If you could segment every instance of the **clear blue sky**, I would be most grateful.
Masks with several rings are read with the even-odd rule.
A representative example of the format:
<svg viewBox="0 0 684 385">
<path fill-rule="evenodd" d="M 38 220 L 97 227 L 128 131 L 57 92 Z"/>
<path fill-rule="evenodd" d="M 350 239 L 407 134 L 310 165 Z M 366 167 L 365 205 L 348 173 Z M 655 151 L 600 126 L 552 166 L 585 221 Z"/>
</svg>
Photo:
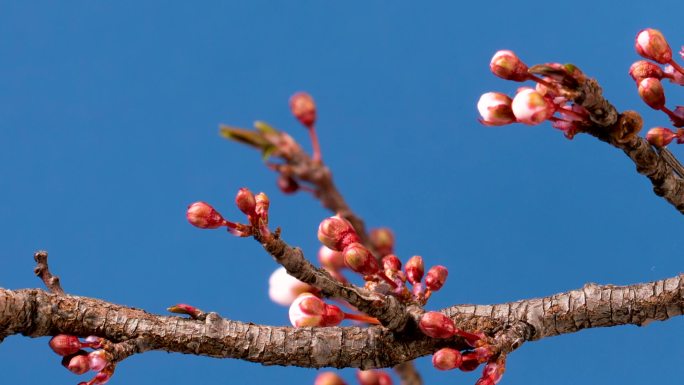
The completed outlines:
<svg viewBox="0 0 684 385">
<path fill-rule="evenodd" d="M 548 125 L 486 128 L 477 123 L 476 101 L 481 93 L 492 90 L 512 92 L 517 86 L 497 79 L 487 71 L 490 56 L 502 47 L 514 50 L 529 63 L 569 60 L 603 83 L 607 97 L 621 109 L 644 110 L 647 126 L 666 125 L 666 117 L 647 111 L 626 71 L 636 58 L 632 41 L 639 28 L 659 27 L 675 48 L 684 43 L 679 2 L 625 2 L 616 7 L 594 2 L 514 2 L 300 1 L 200 2 L 136 1 L 0 2 L 0 230 L 0 286 L 13 289 L 42 286 L 33 275 L 33 251 L 46 248 L 67 292 L 163 313 L 167 306 L 184 301 L 233 319 L 275 325 L 287 324 L 287 312 L 267 300 L 267 277 L 277 267 L 255 242 L 190 227 L 183 216 L 188 203 L 198 200 L 210 201 L 228 216 L 237 216 L 231 202 L 239 186 L 270 195 L 272 224 L 282 226 L 285 239 L 313 255 L 318 246 L 315 227 L 327 213 L 307 195 L 283 196 L 255 152 L 218 138 L 218 123 L 248 126 L 256 119 L 266 120 L 306 143 L 306 134 L 289 114 L 287 99 L 295 91 L 308 90 L 319 105 L 319 127 L 324 156 L 352 207 L 372 226 L 387 225 L 395 230 L 401 257 L 422 254 L 428 263 L 448 265 L 451 279 L 429 305 L 433 310 L 454 303 L 494 303 L 550 294 L 576 288 L 587 282 L 625 284 L 668 277 L 682 272 L 682 216 L 651 191 L 650 184 L 621 152 L 582 135 L 570 142 Z M 527 344 L 512 355 L 502 385 L 669 383 L 684 376 L 684 321 L 680 318 L 662 324 L 588 331 Z M 111 384 L 312 384 L 316 371 L 154 352 L 134 357 L 121 364 Z M 0 347 L 2 384 L 74 384 L 83 379 L 64 370 L 44 339 L 8 338 Z M 435 371 L 425 357 L 418 362 L 427 384 L 473 384 L 477 374 Z M 672 107 L 684 93 L 667 87 Z"/>
</svg>

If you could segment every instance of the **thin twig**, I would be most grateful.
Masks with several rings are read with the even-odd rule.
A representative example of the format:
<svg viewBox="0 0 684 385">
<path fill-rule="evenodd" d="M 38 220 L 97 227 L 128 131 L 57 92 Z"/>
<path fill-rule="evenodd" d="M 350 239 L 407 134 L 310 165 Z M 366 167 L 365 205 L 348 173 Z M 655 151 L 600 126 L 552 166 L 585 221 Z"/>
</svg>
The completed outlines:
<svg viewBox="0 0 684 385">
<path fill-rule="evenodd" d="M 48 262 L 48 255 L 47 251 L 40 250 L 34 253 L 34 260 L 38 263 L 34 270 L 35 275 L 41 278 L 47 288 L 51 292 L 55 294 L 64 294 L 64 291 L 61 286 L 59 277 L 52 274 L 49 269 Z"/>
</svg>

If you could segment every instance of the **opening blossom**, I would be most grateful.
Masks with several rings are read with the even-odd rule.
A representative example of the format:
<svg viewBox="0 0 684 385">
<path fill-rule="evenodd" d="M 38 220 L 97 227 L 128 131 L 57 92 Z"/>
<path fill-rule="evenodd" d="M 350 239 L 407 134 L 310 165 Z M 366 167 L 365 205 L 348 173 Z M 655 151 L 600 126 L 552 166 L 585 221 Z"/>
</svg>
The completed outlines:
<svg viewBox="0 0 684 385">
<path fill-rule="evenodd" d="M 272 301 L 283 306 L 290 306 L 293 302 L 300 294 L 313 291 L 315 289 L 307 284 L 289 275 L 284 267 L 280 267 L 271 274 L 269 281 L 269 296 Z"/>
</svg>

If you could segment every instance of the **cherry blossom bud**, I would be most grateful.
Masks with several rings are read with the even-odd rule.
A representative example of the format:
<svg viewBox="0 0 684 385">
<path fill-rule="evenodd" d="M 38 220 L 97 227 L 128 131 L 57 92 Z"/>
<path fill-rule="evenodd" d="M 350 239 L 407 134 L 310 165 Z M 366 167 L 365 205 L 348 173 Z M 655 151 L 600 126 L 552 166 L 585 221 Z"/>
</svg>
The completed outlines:
<svg viewBox="0 0 684 385">
<path fill-rule="evenodd" d="M 89 366 L 91 370 L 98 372 L 102 370 L 109 362 L 106 356 L 106 352 L 100 349 L 89 353 L 87 357 Z"/>
<path fill-rule="evenodd" d="M 258 216 L 267 220 L 268 216 L 268 212 L 270 205 L 270 201 L 268 197 L 265 193 L 261 192 L 255 196 L 255 211 Z"/>
<path fill-rule="evenodd" d="M 177 314 L 184 314 L 188 315 L 192 318 L 196 319 L 202 314 L 201 310 L 191 305 L 180 303 L 175 305 L 168 308 L 167 309 L 169 312 Z"/>
<path fill-rule="evenodd" d="M 359 238 L 351 224 L 346 220 L 338 215 L 324 219 L 320 224 L 318 230 L 318 238 L 321 243 L 331 249 L 337 251 L 343 251 L 346 246 L 355 242 L 359 242 Z"/>
<path fill-rule="evenodd" d="M 310 292 L 315 290 L 313 287 L 289 275 L 284 267 L 280 267 L 271 274 L 269 281 L 269 296 L 272 301 L 283 306 L 290 306 L 293 302 L 301 293 Z"/>
<path fill-rule="evenodd" d="M 446 267 L 439 265 L 434 266 L 427 272 L 425 280 L 425 284 L 427 288 L 432 291 L 437 291 L 441 289 L 444 284 L 446 280 L 448 275 L 448 271 Z"/>
<path fill-rule="evenodd" d="M 392 385 L 392 381 L 390 376 L 386 372 L 379 370 L 359 370 L 356 375 L 360 385 Z"/>
<path fill-rule="evenodd" d="M 477 104 L 478 111 L 481 117 L 480 122 L 485 125 L 490 126 L 501 126 L 517 122 L 512 110 L 512 100 L 509 96 L 502 93 L 494 92 L 489 92 L 482 95 L 481 96 Z"/>
<path fill-rule="evenodd" d="M 49 342 L 49 347 L 56 353 L 61 356 L 66 356 L 71 355 L 79 351 L 81 347 L 81 344 L 77 337 L 75 336 L 63 334 L 55 335 Z"/>
<path fill-rule="evenodd" d="M 450 348 L 443 348 L 434 353 L 432 359 L 432 363 L 435 368 L 439 370 L 451 370 L 459 367 L 461 363 L 461 354 L 458 350 Z"/>
<path fill-rule="evenodd" d="M 338 307 L 334 305 L 325 304 L 325 308 L 320 326 L 335 326 L 340 324 L 345 318 L 345 313 Z"/>
<path fill-rule="evenodd" d="M 423 260 L 421 256 L 414 256 L 409 259 L 404 268 L 406 273 L 407 278 L 411 284 L 415 285 L 420 282 L 423 277 L 424 273 L 424 265 Z"/>
<path fill-rule="evenodd" d="M 321 246 L 318 253 L 318 258 L 321 265 L 325 268 L 331 270 L 339 270 L 346 267 L 343 254 L 338 251 L 332 250 L 325 246 Z"/>
<path fill-rule="evenodd" d="M 476 355 L 472 352 L 469 352 L 462 355 L 462 361 L 460 366 L 459 367 L 460 370 L 465 372 L 469 372 L 475 370 L 480 364 Z"/>
<path fill-rule="evenodd" d="M 537 125 L 550 118 L 555 111 L 555 106 L 547 99 L 534 89 L 528 88 L 521 88 L 512 101 L 512 110 L 518 122 L 530 125 Z"/>
<path fill-rule="evenodd" d="M 196 227 L 204 229 L 214 229 L 225 225 L 226 223 L 225 219 L 210 205 L 204 202 L 195 202 L 188 207 L 186 215 L 189 222 Z"/>
<path fill-rule="evenodd" d="M 377 228 L 370 231 L 370 242 L 373 248 L 382 256 L 387 255 L 393 253 L 394 245 L 394 236 L 392 232 L 389 228 Z"/>
<path fill-rule="evenodd" d="M 520 82 L 527 80 L 529 76 L 528 72 L 528 68 L 511 50 L 500 50 L 495 53 L 490 62 L 490 70 L 497 76 L 504 79 Z"/>
<path fill-rule="evenodd" d="M 355 272 L 365 275 L 371 275 L 377 273 L 379 270 L 379 266 L 376 259 L 367 248 L 360 243 L 356 242 L 349 245 L 344 249 L 343 253 L 345 265 Z"/>
<path fill-rule="evenodd" d="M 296 327 L 317 326 L 321 325 L 325 311 L 325 304 L 321 299 L 310 293 L 302 293 L 293 301 L 289 309 L 289 318 L 292 325 Z"/>
<path fill-rule="evenodd" d="M 95 375 L 95 377 L 88 383 L 85 385 L 102 385 L 107 383 L 111 378 L 113 374 L 115 366 L 113 365 L 109 365 L 105 367 L 105 368 Z"/>
<path fill-rule="evenodd" d="M 647 132 L 646 137 L 647 141 L 652 145 L 658 147 L 664 147 L 671 143 L 673 139 L 678 136 L 671 130 L 667 128 L 663 127 L 656 127 L 651 129 Z"/>
<path fill-rule="evenodd" d="M 505 361 L 501 360 L 494 362 L 488 362 L 485 366 L 483 371 L 482 378 L 487 378 L 491 380 L 491 384 L 497 384 L 501 379 L 505 371 Z"/>
<path fill-rule="evenodd" d="M 342 378 L 333 372 L 323 372 L 318 374 L 315 380 L 314 385 L 346 385 Z"/>
<path fill-rule="evenodd" d="M 455 333 L 455 326 L 453 320 L 442 313 L 433 311 L 424 313 L 419 322 L 419 327 L 424 334 L 430 337 L 437 338 L 447 338 L 452 337 Z"/>
<path fill-rule="evenodd" d="M 282 192 L 286 194 L 290 194 L 294 193 L 299 190 L 299 184 L 295 179 L 288 175 L 281 174 L 277 180 L 277 186 Z"/>
<path fill-rule="evenodd" d="M 235 198 L 235 202 L 240 211 L 247 215 L 255 215 L 256 201 L 254 195 L 249 189 L 245 188 L 240 188 L 237 193 Z"/>
<path fill-rule="evenodd" d="M 672 59 L 672 52 L 670 47 L 662 33 L 657 30 L 648 28 L 640 31 L 637 36 L 636 39 L 635 47 L 638 54 L 643 57 L 657 62 L 661 64 L 668 64 Z"/>
<path fill-rule="evenodd" d="M 302 92 L 298 92 L 291 96 L 289 103 L 292 114 L 299 120 L 301 124 L 310 129 L 312 128 L 315 123 L 316 117 L 316 106 L 314 100 L 308 93 Z"/>
<path fill-rule="evenodd" d="M 382 262 L 383 266 L 383 270 L 398 271 L 401 269 L 401 262 L 397 256 L 393 254 L 390 254 L 383 257 Z"/>
<path fill-rule="evenodd" d="M 656 110 L 662 109 L 665 105 L 666 100 L 663 87 L 659 79 L 653 78 L 645 78 L 639 82 L 638 87 L 638 91 L 639 95 L 646 104 L 650 107 Z"/>
<path fill-rule="evenodd" d="M 653 78 L 662 79 L 664 73 L 662 69 L 657 65 L 648 61 L 641 60 L 632 64 L 629 70 L 629 74 L 636 82 L 640 82 L 642 80 L 646 78 Z"/>
<path fill-rule="evenodd" d="M 65 356 L 62 360 L 62 365 L 74 374 L 81 375 L 87 372 L 90 368 L 86 351 L 80 350 L 76 353 L 71 355 Z"/>
</svg>

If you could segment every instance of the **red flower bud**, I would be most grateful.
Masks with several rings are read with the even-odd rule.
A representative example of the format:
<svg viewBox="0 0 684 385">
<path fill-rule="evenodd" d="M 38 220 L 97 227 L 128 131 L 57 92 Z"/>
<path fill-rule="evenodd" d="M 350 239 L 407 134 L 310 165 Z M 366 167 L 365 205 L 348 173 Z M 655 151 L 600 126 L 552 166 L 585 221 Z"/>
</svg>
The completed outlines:
<svg viewBox="0 0 684 385">
<path fill-rule="evenodd" d="M 332 250 L 325 246 L 321 246 L 318 253 L 318 258 L 321 265 L 327 269 L 334 270 L 339 270 L 345 267 L 344 257 L 342 253 L 338 251 Z"/>
<path fill-rule="evenodd" d="M 360 243 L 356 242 L 349 245 L 344 249 L 343 253 L 345 265 L 355 272 L 365 275 L 371 275 L 377 273 L 380 268 L 376 259 L 367 248 Z"/>
<path fill-rule="evenodd" d="M 325 309 L 323 314 L 322 321 L 320 326 L 335 326 L 340 324 L 345 318 L 345 313 L 338 307 L 334 305 L 325 304 Z"/>
<path fill-rule="evenodd" d="M 638 87 L 638 91 L 639 95 L 646 104 L 650 107 L 656 110 L 662 109 L 665 105 L 666 100 L 663 87 L 659 79 L 653 78 L 645 78 L 639 82 Z"/>
<path fill-rule="evenodd" d="M 411 284 L 415 285 L 420 282 L 423 276 L 424 272 L 424 265 L 423 260 L 421 256 L 414 256 L 409 259 L 404 268 L 408 279 Z"/>
<path fill-rule="evenodd" d="M 394 253 L 393 252 L 394 244 L 394 236 L 391 230 L 387 228 L 377 228 L 370 231 L 370 242 L 373 248 L 382 256 Z"/>
<path fill-rule="evenodd" d="M 314 385 L 346 385 L 342 378 L 337 375 L 336 373 L 332 372 L 323 372 L 318 374 L 315 380 Z"/>
<path fill-rule="evenodd" d="M 270 201 L 268 197 L 265 193 L 261 192 L 255 196 L 255 211 L 258 216 L 262 218 L 267 222 L 268 218 L 268 212 L 270 205 Z"/>
<path fill-rule="evenodd" d="M 437 291 L 441 289 L 444 284 L 446 280 L 448 275 L 448 271 L 446 267 L 439 265 L 433 267 L 427 272 L 425 280 L 425 284 L 428 289 L 432 291 Z"/>
<path fill-rule="evenodd" d="M 499 360 L 495 362 L 490 362 L 486 364 L 482 375 L 482 379 L 486 378 L 491 380 L 491 384 L 497 384 L 501 379 L 505 371 L 505 360 Z M 485 384 L 484 382 L 481 384 Z"/>
<path fill-rule="evenodd" d="M 316 118 L 316 106 L 314 100 L 308 93 L 302 92 L 298 92 L 291 96 L 289 103 L 292 114 L 299 120 L 301 124 L 310 129 L 314 126 Z"/>
<path fill-rule="evenodd" d="M 90 370 L 89 362 L 88 361 L 87 352 L 81 350 L 74 354 L 66 356 L 62 359 L 62 365 L 74 374 L 81 375 L 85 373 Z"/>
<path fill-rule="evenodd" d="M 199 228 L 208 229 L 214 229 L 225 225 L 226 223 L 225 219 L 210 205 L 204 202 L 195 202 L 188 207 L 186 217 L 191 224 Z"/>
<path fill-rule="evenodd" d="M 98 372 L 105 368 L 109 362 L 106 356 L 106 352 L 103 350 L 96 350 L 91 352 L 87 355 L 89 366 L 91 370 Z"/>
<path fill-rule="evenodd" d="M 657 65 L 645 60 L 641 60 L 632 64 L 629 70 L 629 74 L 637 83 L 646 78 L 653 78 L 662 79 L 664 75 L 663 70 Z"/>
<path fill-rule="evenodd" d="M 392 381 L 390 376 L 386 372 L 379 370 L 364 370 L 366 371 L 358 370 L 357 373 L 357 380 L 359 381 L 359 385 L 392 385 Z"/>
<path fill-rule="evenodd" d="M 462 360 L 461 364 L 459 368 L 461 371 L 468 372 L 475 370 L 480 364 L 476 355 L 472 352 L 469 352 L 462 355 Z"/>
<path fill-rule="evenodd" d="M 443 348 L 434 353 L 432 359 L 432 363 L 435 368 L 439 370 L 451 370 L 459 367 L 461 363 L 461 354 L 458 350 L 450 348 Z"/>
<path fill-rule="evenodd" d="M 424 334 L 430 337 L 437 338 L 447 338 L 452 337 L 455 333 L 455 326 L 453 320 L 442 313 L 433 311 L 424 313 L 419 322 L 419 327 Z"/>
<path fill-rule="evenodd" d="M 664 147 L 671 143 L 673 139 L 678 136 L 671 130 L 667 128 L 663 127 L 656 127 L 649 130 L 646 135 L 646 138 L 651 145 L 658 147 Z"/>
<path fill-rule="evenodd" d="M 351 224 L 346 220 L 338 215 L 324 219 L 320 224 L 318 230 L 318 238 L 321 243 L 331 249 L 337 251 L 343 251 L 346 246 L 352 243 L 359 241 L 359 238 Z"/>
<path fill-rule="evenodd" d="M 643 57 L 657 62 L 661 64 L 668 64 L 672 59 L 672 51 L 663 34 L 658 30 L 647 28 L 639 32 L 636 38 L 635 47 L 638 54 Z"/>
<path fill-rule="evenodd" d="M 240 188 L 237 193 L 235 198 L 235 202 L 240 211 L 247 215 L 255 215 L 256 201 L 254 195 L 249 189 L 245 188 Z"/>
<path fill-rule="evenodd" d="M 504 79 L 520 82 L 527 80 L 529 76 L 528 72 L 528 68 L 511 50 L 500 50 L 495 53 L 490 62 L 490 70 L 497 76 Z"/>
<path fill-rule="evenodd" d="M 502 93 L 494 92 L 489 92 L 482 95 L 481 96 L 477 104 L 478 111 L 481 117 L 480 122 L 485 125 L 490 126 L 498 126 L 510 124 L 517 121 L 512 109 L 512 99 L 508 96 Z"/>
<path fill-rule="evenodd" d="M 288 175 L 281 174 L 277 180 L 277 186 L 282 192 L 286 194 L 290 194 L 294 193 L 299 190 L 299 184 L 295 179 Z"/>
<path fill-rule="evenodd" d="M 383 257 L 382 262 L 383 266 L 383 270 L 399 271 L 401 268 L 401 262 L 397 256 L 393 254 L 390 254 Z"/>
<path fill-rule="evenodd" d="M 66 356 L 71 355 L 79 351 L 81 347 L 81 344 L 77 337 L 70 335 L 60 334 L 55 336 L 49 341 L 49 345 L 54 352 L 61 356 Z"/>
</svg>

